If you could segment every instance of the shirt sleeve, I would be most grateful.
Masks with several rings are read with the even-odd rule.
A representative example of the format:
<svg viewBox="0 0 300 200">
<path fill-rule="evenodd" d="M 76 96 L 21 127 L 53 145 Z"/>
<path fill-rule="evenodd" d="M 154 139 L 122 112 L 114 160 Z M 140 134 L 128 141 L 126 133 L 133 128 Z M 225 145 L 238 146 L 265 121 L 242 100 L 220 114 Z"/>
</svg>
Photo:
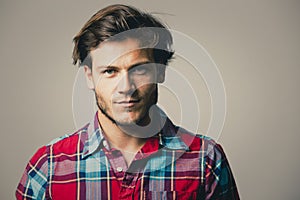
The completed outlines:
<svg viewBox="0 0 300 200">
<path fill-rule="evenodd" d="M 18 200 L 24 199 L 29 200 L 36 199 L 40 200 L 41 199 L 45 199 L 45 193 L 47 185 L 48 167 L 48 157 L 46 151 L 46 147 L 43 147 L 38 150 L 30 160 L 26 167 L 21 179 L 17 187 L 16 194 L 15 192 L 16 198 Z"/>
<path fill-rule="evenodd" d="M 205 186 L 206 196 L 206 200 L 210 199 L 217 200 L 240 200 L 239 196 L 235 181 L 227 159 L 224 152 L 222 148 L 219 144 L 214 144 L 212 148 L 208 151 L 206 162 L 206 181 Z"/>
</svg>

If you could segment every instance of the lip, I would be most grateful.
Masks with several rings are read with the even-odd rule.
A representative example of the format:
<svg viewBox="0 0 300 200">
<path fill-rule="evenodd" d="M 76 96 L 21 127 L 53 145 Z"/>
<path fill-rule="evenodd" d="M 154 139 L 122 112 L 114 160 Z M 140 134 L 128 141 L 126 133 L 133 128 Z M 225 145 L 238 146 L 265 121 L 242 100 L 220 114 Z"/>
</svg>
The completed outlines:
<svg viewBox="0 0 300 200">
<path fill-rule="evenodd" d="M 132 107 L 139 103 L 141 100 L 139 99 L 132 99 L 128 100 L 120 100 L 115 102 L 115 104 L 120 105 L 124 107 Z"/>
</svg>

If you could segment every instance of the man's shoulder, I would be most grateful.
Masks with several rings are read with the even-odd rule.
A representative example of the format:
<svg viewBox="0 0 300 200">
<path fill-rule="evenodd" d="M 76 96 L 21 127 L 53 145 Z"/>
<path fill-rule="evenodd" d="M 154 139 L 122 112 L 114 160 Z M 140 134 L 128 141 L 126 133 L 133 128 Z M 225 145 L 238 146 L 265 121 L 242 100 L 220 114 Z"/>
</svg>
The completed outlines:
<svg viewBox="0 0 300 200">
<path fill-rule="evenodd" d="M 179 127 L 178 128 L 178 133 L 179 133 L 181 138 L 189 148 L 190 151 L 202 151 L 206 153 L 207 154 L 211 154 L 212 152 L 216 153 L 220 153 L 223 152 L 221 145 L 218 143 L 212 138 L 203 134 L 199 133 L 194 133 L 187 130 L 183 128 Z"/>
<path fill-rule="evenodd" d="M 206 150 L 211 147 L 218 146 L 219 144 L 212 138 L 203 134 L 194 132 L 186 129 L 179 125 L 174 124 L 168 117 L 167 119 L 163 129 L 162 130 L 164 136 L 167 137 L 171 137 L 180 138 L 182 142 L 184 142 L 186 146 L 188 146 L 190 151 L 195 151 Z"/>
<path fill-rule="evenodd" d="M 87 132 L 87 128 L 89 125 L 90 124 L 86 124 L 86 125 L 72 133 L 63 135 L 63 136 L 53 139 L 51 142 L 44 146 L 47 148 L 51 148 L 53 152 L 53 154 L 62 153 L 75 153 L 79 144 L 81 142 L 82 137 L 81 135 L 86 133 Z"/>
</svg>

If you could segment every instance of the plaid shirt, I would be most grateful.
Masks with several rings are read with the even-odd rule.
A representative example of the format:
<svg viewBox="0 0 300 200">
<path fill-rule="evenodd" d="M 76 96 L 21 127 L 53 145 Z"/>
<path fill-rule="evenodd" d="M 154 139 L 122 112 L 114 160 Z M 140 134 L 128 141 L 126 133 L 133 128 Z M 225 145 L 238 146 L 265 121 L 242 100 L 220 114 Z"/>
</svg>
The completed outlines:
<svg viewBox="0 0 300 200">
<path fill-rule="evenodd" d="M 222 148 L 211 139 L 204 136 L 192 134 L 181 128 L 174 126 L 168 118 L 160 133 L 148 139 L 145 144 L 136 155 L 128 168 L 120 150 L 110 148 L 106 141 L 98 122 L 97 113 L 93 121 L 75 133 L 62 137 L 39 149 L 29 162 L 17 188 L 16 199 L 53 199 L 57 200 L 112 199 L 201 199 L 234 200 L 239 199 L 238 193 L 232 173 Z"/>
</svg>

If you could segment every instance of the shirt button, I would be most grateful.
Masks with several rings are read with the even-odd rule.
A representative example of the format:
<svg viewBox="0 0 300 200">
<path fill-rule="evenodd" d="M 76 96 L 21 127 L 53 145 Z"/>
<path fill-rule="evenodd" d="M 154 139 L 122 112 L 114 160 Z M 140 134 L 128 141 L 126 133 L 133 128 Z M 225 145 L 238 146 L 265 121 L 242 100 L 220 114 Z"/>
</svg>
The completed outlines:
<svg viewBox="0 0 300 200">
<path fill-rule="evenodd" d="M 120 172 L 124 171 L 123 170 L 122 167 L 117 167 L 117 171 Z"/>
</svg>

